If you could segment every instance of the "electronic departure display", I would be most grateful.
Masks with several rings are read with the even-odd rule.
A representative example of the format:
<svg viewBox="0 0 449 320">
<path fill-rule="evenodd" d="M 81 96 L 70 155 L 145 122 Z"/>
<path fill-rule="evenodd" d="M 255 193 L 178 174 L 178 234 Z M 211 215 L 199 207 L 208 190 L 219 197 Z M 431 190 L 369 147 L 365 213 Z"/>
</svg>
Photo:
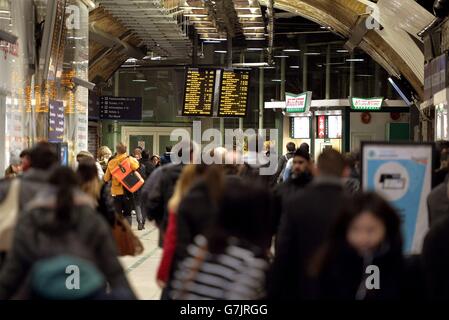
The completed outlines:
<svg viewBox="0 0 449 320">
<path fill-rule="evenodd" d="M 247 112 L 250 71 L 246 70 L 223 70 L 221 78 L 220 93 L 218 112 L 218 117 L 245 117 Z"/>
<path fill-rule="evenodd" d="M 183 111 L 183 116 L 212 116 L 213 108 L 216 71 L 215 69 L 194 69 L 192 68 L 187 70 L 184 98 Z"/>
</svg>

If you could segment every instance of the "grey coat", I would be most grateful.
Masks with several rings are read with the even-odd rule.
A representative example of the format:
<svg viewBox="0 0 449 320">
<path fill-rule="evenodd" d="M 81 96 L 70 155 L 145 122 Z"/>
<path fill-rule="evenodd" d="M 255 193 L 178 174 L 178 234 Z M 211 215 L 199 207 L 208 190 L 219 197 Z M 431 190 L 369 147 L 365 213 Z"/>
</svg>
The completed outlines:
<svg viewBox="0 0 449 320">
<path fill-rule="evenodd" d="M 112 290 L 117 289 L 131 291 L 122 267 L 117 257 L 117 249 L 109 227 L 102 217 L 96 213 L 93 201 L 86 195 L 80 192 L 75 193 L 73 209 L 69 218 L 63 225 L 55 221 L 56 190 L 50 190 L 38 195 L 35 200 L 29 203 L 25 211 L 20 217 L 16 228 L 12 247 L 6 258 L 5 264 L 0 271 L 0 300 L 13 297 L 17 290 L 26 285 L 26 279 L 34 263 L 40 259 L 62 254 L 77 256 L 92 261 L 104 275 Z"/>
</svg>

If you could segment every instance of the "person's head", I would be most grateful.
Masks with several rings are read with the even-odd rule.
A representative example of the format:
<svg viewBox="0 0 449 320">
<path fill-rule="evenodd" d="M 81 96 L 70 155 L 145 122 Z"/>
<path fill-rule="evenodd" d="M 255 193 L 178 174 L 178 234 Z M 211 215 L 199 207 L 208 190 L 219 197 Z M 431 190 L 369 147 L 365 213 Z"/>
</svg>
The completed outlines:
<svg viewBox="0 0 449 320">
<path fill-rule="evenodd" d="M 117 155 L 119 155 L 126 154 L 127 150 L 127 146 L 121 142 L 117 144 L 116 149 Z"/>
<path fill-rule="evenodd" d="M 98 159 L 101 161 L 106 161 L 112 156 L 112 152 L 108 146 L 103 146 L 99 148 L 98 153 Z"/>
<path fill-rule="evenodd" d="M 441 151 L 440 162 L 440 168 L 448 168 L 449 164 L 449 150 L 447 149 L 443 149 L 442 153 Z"/>
<path fill-rule="evenodd" d="M 148 150 L 142 150 L 141 156 L 142 160 L 149 160 L 150 158 L 150 154 Z"/>
<path fill-rule="evenodd" d="M 295 152 L 296 147 L 295 143 L 291 142 L 289 142 L 289 144 L 288 142 L 286 146 L 287 152 L 291 153 L 294 152 Z"/>
<path fill-rule="evenodd" d="M 308 171 L 310 164 L 310 154 L 304 150 L 299 148 L 295 151 L 293 159 L 292 173 L 296 175 L 298 175 L 307 171 Z"/>
<path fill-rule="evenodd" d="M 43 170 L 48 170 L 52 167 L 58 163 L 58 156 L 54 147 L 50 143 L 46 142 L 39 142 L 31 149 L 30 154 L 31 168 Z"/>
<path fill-rule="evenodd" d="M 385 243 L 396 248 L 402 248 L 402 238 L 400 228 L 401 223 L 399 215 L 388 202 L 378 195 L 374 193 L 362 193 L 355 196 L 351 205 L 347 205 L 340 214 L 335 223 L 333 235 L 334 241 L 344 241 L 361 256 L 366 256 L 372 254 Z"/>
<path fill-rule="evenodd" d="M 220 165 L 189 164 L 184 167 L 180 176 L 176 183 L 174 192 L 168 203 L 168 207 L 175 213 L 177 213 L 178 206 L 193 185 L 202 179 L 210 188 L 210 193 L 213 198 L 217 197 L 221 190 L 220 186 L 223 179 L 223 171 Z"/>
<path fill-rule="evenodd" d="M 86 159 L 94 159 L 94 156 L 88 151 L 81 151 L 77 154 L 76 159 L 78 163 L 83 160 Z"/>
<path fill-rule="evenodd" d="M 271 242 L 271 228 L 273 199 L 269 191 L 261 185 L 239 179 L 228 179 L 225 183 L 223 192 L 219 202 L 218 211 L 216 221 L 206 233 L 210 245 L 209 246 L 211 252 L 219 253 L 223 250 L 227 239 L 230 237 L 234 237 L 251 245 L 259 248 L 263 253 L 267 252 Z"/>
<path fill-rule="evenodd" d="M 74 190 L 78 187 L 79 183 L 78 177 L 72 169 L 68 167 L 59 167 L 54 170 L 50 177 L 49 182 L 53 186 L 57 189 L 56 200 L 56 204 L 55 215 L 58 222 L 64 222 L 68 220 L 73 209 L 74 203 Z"/>
<path fill-rule="evenodd" d="M 318 158 L 317 163 L 317 175 L 322 176 L 340 178 L 347 176 L 349 173 L 349 169 L 347 168 L 345 159 L 341 153 L 333 149 L 325 149 Z"/>
<path fill-rule="evenodd" d="M 22 151 L 19 156 L 21 160 L 21 163 L 22 171 L 25 172 L 31 167 L 31 158 L 30 160 L 31 151 L 30 149 L 26 149 Z"/>
<path fill-rule="evenodd" d="M 134 149 L 133 156 L 138 160 L 140 160 L 142 157 L 142 150 L 139 146 L 138 148 Z"/>
<path fill-rule="evenodd" d="M 167 153 L 170 153 L 172 149 L 172 146 L 168 145 L 170 146 L 166 146 L 165 149 Z"/>
<path fill-rule="evenodd" d="M 80 189 L 92 197 L 92 199 L 96 201 L 99 197 L 101 186 L 98 176 L 98 171 L 95 160 L 92 158 L 87 157 L 81 159 L 78 166 L 77 170 L 77 174 L 80 184 Z"/>
<path fill-rule="evenodd" d="M 13 169 L 14 173 L 19 173 L 21 170 L 21 159 L 17 153 L 13 153 L 12 155 L 11 153 L 10 162 L 11 168 Z"/>
<path fill-rule="evenodd" d="M 307 152 L 308 153 L 310 153 L 310 146 L 306 143 L 305 142 L 301 144 L 299 148 L 300 149 L 301 149 Z"/>
<path fill-rule="evenodd" d="M 355 195 L 352 199 L 344 204 L 342 209 L 337 216 L 332 226 L 326 243 L 319 249 L 311 260 L 307 270 L 311 276 L 317 276 L 329 262 L 335 259 L 341 254 L 347 253 L 348 249 L 361 257 L 371 257 L 377 253 L 389 254 L 390 256 L 398 258 L 402 257 L 402 249 L 403 241 L 401 231 L 401 224 L 400 217 L 391 205 L 377 194 L 373 193 L 360 193 Z"/>
<path fill-rule="evenodd" d="M 154 155 L 151 157 L 151 161 L 154 166 L 159 166 L 160 164 L 160 157 L 158 155 Z"/>
</svg>

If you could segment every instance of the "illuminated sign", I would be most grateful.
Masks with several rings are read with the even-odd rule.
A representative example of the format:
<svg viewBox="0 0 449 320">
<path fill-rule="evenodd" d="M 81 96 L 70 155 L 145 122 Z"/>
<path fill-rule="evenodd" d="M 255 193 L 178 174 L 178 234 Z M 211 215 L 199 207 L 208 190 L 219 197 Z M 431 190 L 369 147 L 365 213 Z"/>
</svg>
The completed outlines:
<svg viewBox="0 0 449 320">
<path fill-rule="evenodd" d="M 328 137 L 328 129 L 327 116 L 323 115 L 321 115 L 317 117 L 317 129 L 318 127 L 317 134 L 317 138 L 320 139 L 324 139 Z"/>
<path fill-rule="evenodd" d="M 369 98 L 363 98 L 351 97 L 350 100 L 351 105 L 351 109 L 356 110 L 380 110 L 382 106 L 384 99 L 383 97 Z"/>
<path fill-rule="evenodd" d="M 310 108 L 312 92 L 308 91 L 297 95 L 290 93 L 286 93 L 286 102 L 285 100 L 286 111 L 289 113 L 301 113 L 308 112 Z"/>
<path fill-rule="evenodd" d="M 247 112 L 250 71 L 244 70 L 223 70 L 221 79 L 218 115 L 220 117 L 245 117 Z"/>
<path fill-rule="evenodd" d="M 188 69 L 187 71 L 184 96 L 183 112 L 182 113 L 183 116 L 212 116 L 214 98 L 215 80 L 217 71 L 213 69 Z"/>
</svg>

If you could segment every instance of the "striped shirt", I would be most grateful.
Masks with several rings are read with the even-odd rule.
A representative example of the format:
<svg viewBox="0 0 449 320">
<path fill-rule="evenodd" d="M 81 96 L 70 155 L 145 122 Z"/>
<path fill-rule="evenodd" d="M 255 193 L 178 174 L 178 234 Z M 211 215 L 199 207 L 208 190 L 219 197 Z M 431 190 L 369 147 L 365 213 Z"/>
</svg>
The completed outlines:
<svg viewBox="0 0 449 320">
<path fill-rule="evenodd" d="M 266 260 L 259 258 L 251 251 L 239 245 L 235 239 L 230 239 L 226 248 L 222 254 L 213 254 L 207 251 L 207 242 L 206 238 L 200 235 L 195 238 L 194 243 L 188 247 L 188 257 L 180 263 L 171 283 L 171 295 L 173 299 L 182 300 L 256 300 L 264 297 L 264 290 L 266 270 L 268 269 L 268 264 Z"/>
</svg>

